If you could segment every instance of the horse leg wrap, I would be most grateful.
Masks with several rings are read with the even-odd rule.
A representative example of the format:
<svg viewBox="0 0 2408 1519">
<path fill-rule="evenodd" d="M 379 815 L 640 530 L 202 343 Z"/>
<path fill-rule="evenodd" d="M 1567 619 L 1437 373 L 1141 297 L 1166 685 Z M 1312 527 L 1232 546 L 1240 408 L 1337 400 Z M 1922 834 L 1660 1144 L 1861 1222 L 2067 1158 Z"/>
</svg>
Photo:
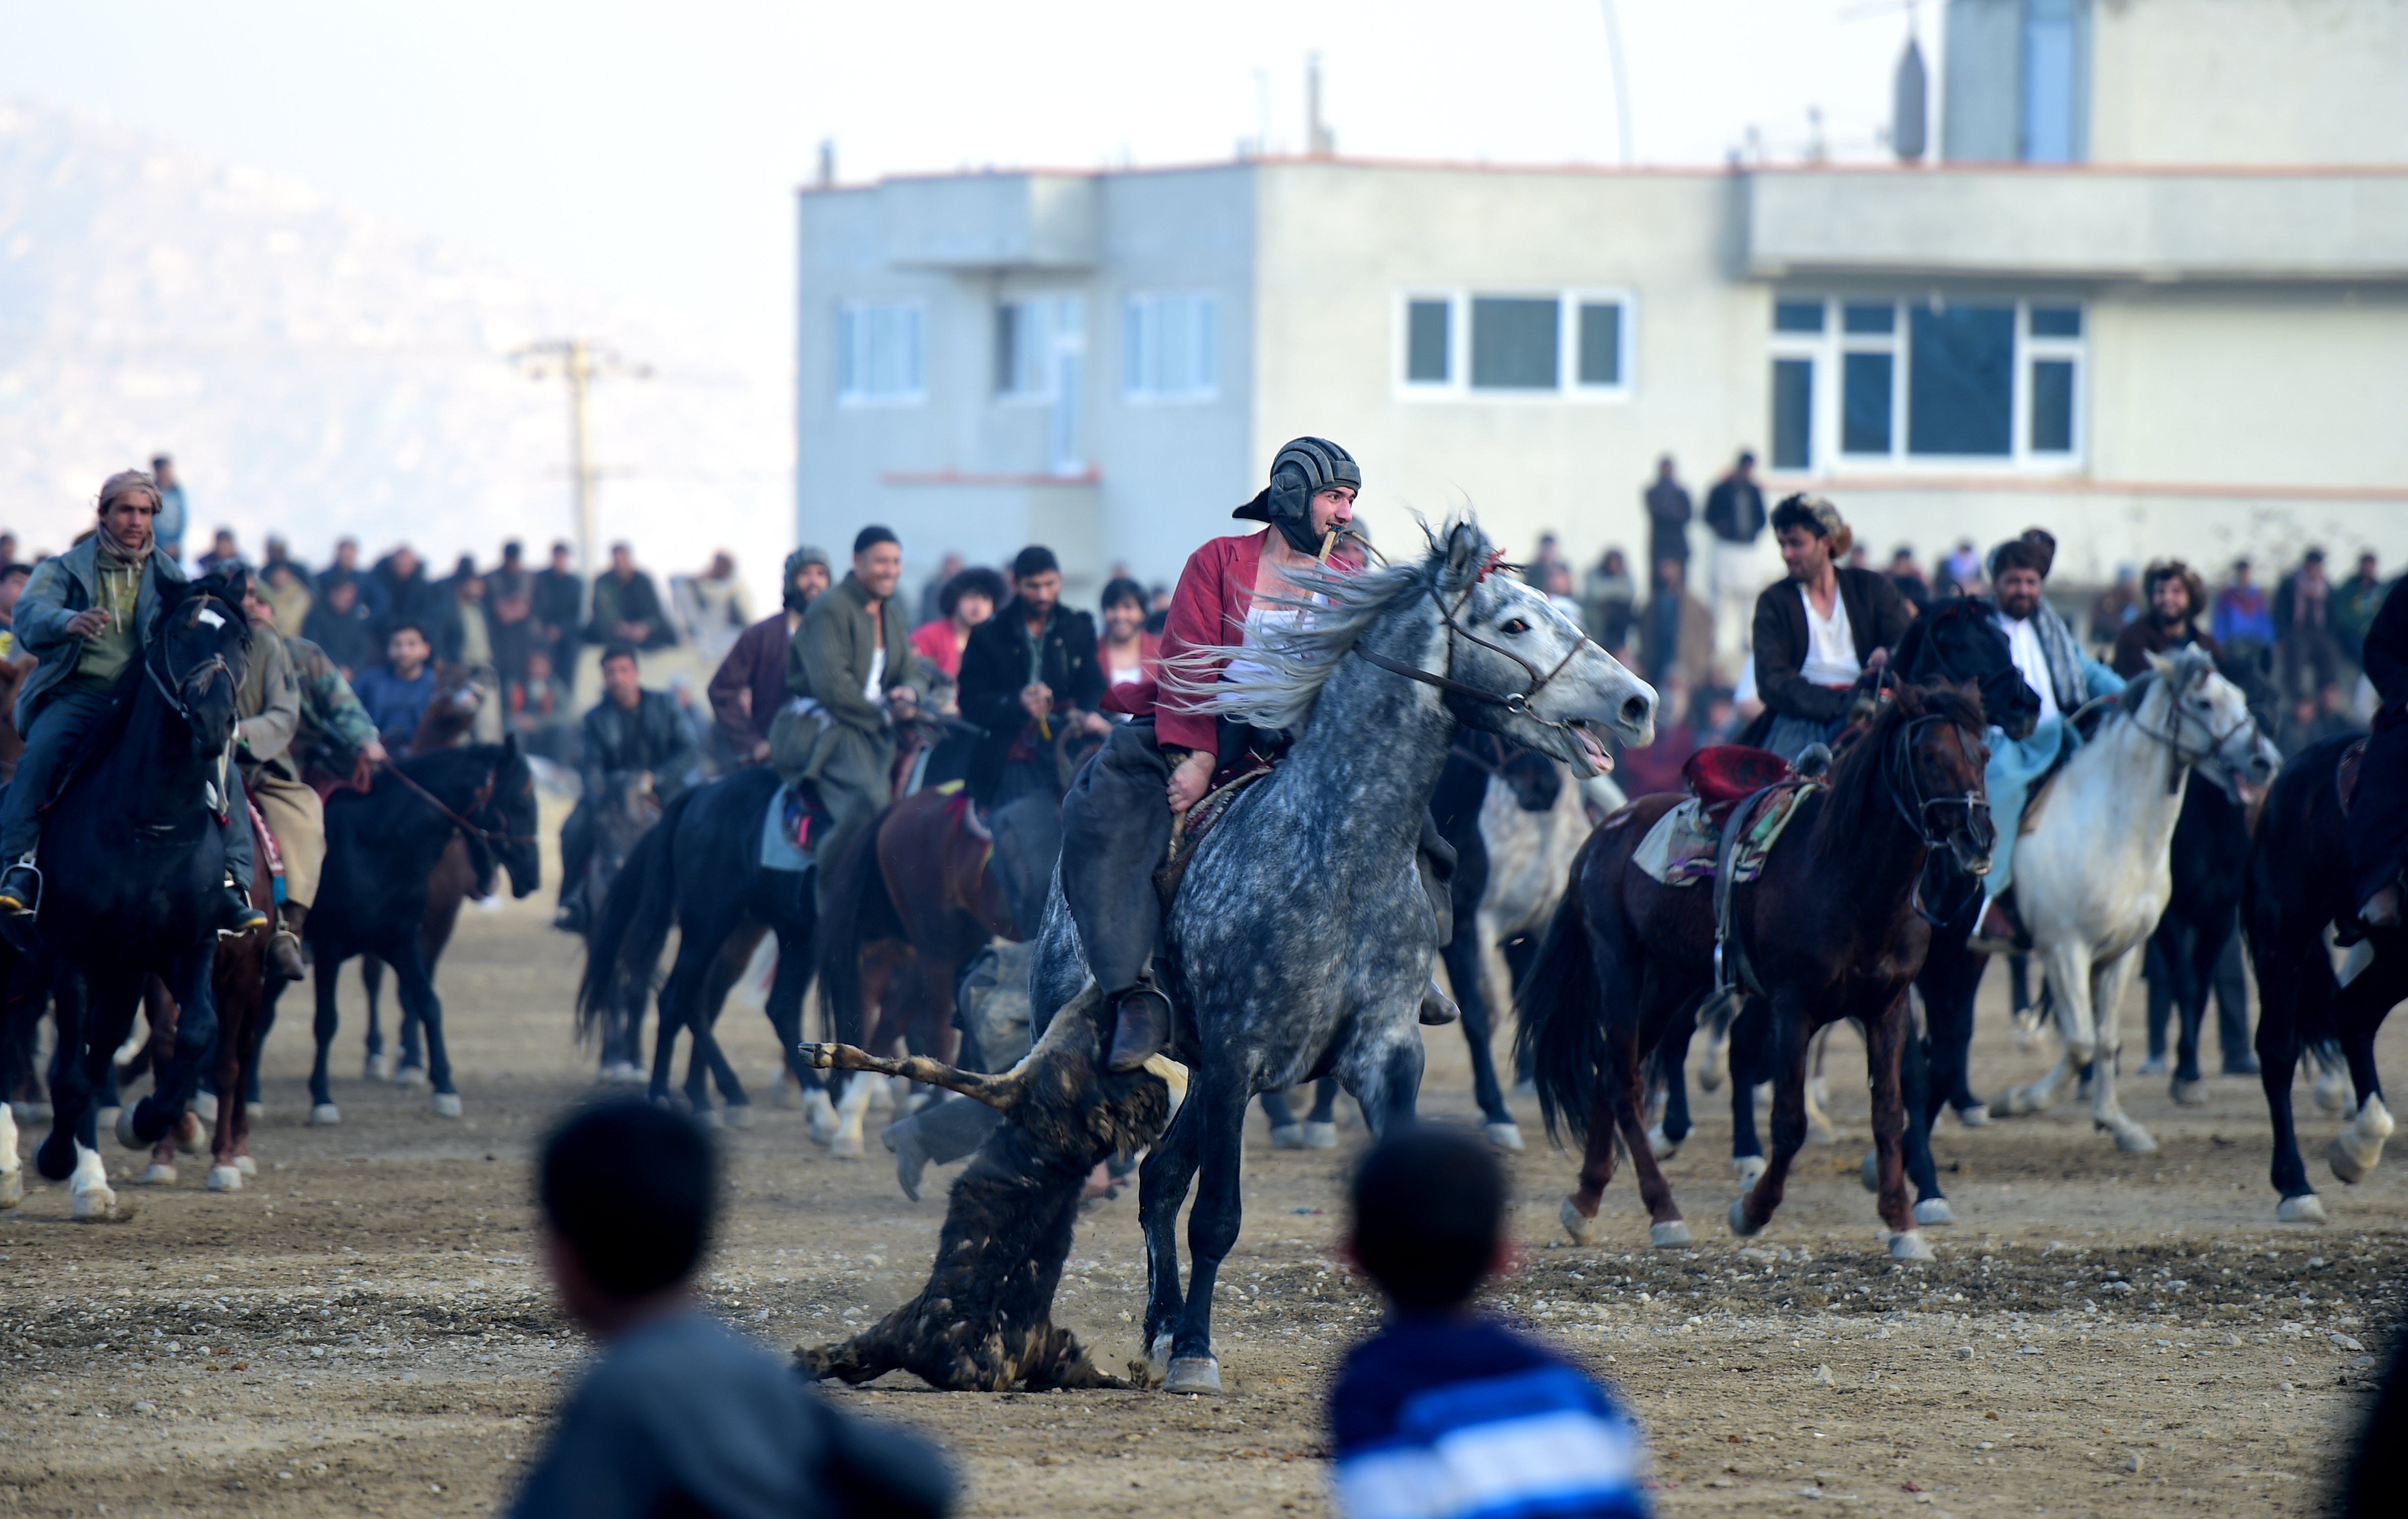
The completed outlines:
<svg viewBox="0 0 2408 1519">
<path fill-rule="evenodd" d="M 2395 1124 L 2379 1096 L 2369 1096 L 2351 1125 L 2333 1140 L 2328 1154 L 2334 1174 L 2345 1182 L 2356 1183 L 2365 1179 L 2380 1163 L 2384 1144 L 2393 1131 Z"/>
</svg>

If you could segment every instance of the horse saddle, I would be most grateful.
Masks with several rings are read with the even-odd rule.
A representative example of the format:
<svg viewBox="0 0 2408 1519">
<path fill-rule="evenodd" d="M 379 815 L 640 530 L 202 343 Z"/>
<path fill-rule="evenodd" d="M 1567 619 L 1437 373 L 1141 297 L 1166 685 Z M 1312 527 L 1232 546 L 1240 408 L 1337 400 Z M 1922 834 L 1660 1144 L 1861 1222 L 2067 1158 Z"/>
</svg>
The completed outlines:
<svg viewBox="0 0 2408 1519">
<path fill-rule="evenodd" d="M 1244 789 L 1273 771 L 1271 763 L 1260 761 L 1222 781 L 1181 818 L 1175 821 L 1167 858 L 1154 873 L 1154 882 L 1165 914 L 1169 911 L 1197 844 L 1226 813 Z"/>
<path fill-rule="evenodd" d="M 1713 829 L 1719 832 L 1736 806 L 1753 795 L 1792 778 L 1790 763 L 1770 751 L 1747 745 L 1728 744 L 1700 748 L 1683 764 L 1682 775 Z"/>
<path fill-rule="evenodd" d="M 2349 745 L 2341 755 L 2336 771 L 2337 798 L 2344 817 L 2351 811 L 2358 787 L 2368 738 L 2360 738 Z"/>
<path fill-rule="evenodd" d="M 781 836 L 798 852 L 810 853 L 814 838 L 824 838 L 833 824 L 832 815 L 822 800 L 813 782 L 806 777 L 782 788 L 779 795 Z"/>
</svg>

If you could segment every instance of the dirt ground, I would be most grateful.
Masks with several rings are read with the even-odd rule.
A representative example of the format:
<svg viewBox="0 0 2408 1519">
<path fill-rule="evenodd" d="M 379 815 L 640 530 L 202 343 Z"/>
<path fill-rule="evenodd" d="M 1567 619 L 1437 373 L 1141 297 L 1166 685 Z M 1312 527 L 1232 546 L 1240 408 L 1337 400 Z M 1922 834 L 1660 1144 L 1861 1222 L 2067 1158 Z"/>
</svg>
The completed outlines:
<svg viewBox="0 0 2408 1519">
<path fill-rule="evenodd" d="M 1742 1244 L 1721 1223 L 1733 1195 L 1722 1098 L 1701 1098 L 1701 1128 L 1668 1169 L 1701 1244 L 1656 1252 L 1627 1174 L 1607 1196 L 1610 1244 L 1571 1248 L 1554 1222 L 1574 1165 L 1543 1144 L 1531 1103 L 1515 1103 L 1532 1147 L 1513 1164 L 1523 1264 L 1494 1303 L 1619 1384 L 1646 1425 L 1663 1512 L 1805 1512 L 1818 1500 L 1899 1513 L 2309 1512 L 2321 1506 L 2388 1341 L 2408 1241 L 2408 1187 L 2394 1166 L 2348 1189 L 2314 1164 L 2332 1221 L 2319 1228 L 2277 1225 L 2266 1180 L 2266 1116 L 2255 1081 L 2214 1080 L 2209 1106 L 2174 1110 L 2160 1079 L 2133 1079 L 2128 1105 L 2163 1145 L 2156 1155 L 2118 1155 L 2077 1110 L 1940 1134 L 1940 1160 L 1961 1223 L 1931 1233 L 1940 1259 L 1906 1268 L 1888 1261 L 1856 1172 L 1867 1132 L 1860 1051 L 1845 1034 L 1833 1046 L 1834 1112 L 1854 1140 L 1807 1150 L 1790 1201 L 1765 1237 Z M 422 1094 L 361 1082 L 361 996 L 351 982 L 336 1062 L 341 1127 L 307 1128 L 308 996 L 289 997 L 269 1050 L 257 1181 L 238 1195 L 208 1195 L 199 1159 L 170 1187 L 120 1183 L 130 1221 L 72 1225 L 64 1187 L 36 1185 L 0 1223 L 0 1509 L 48 1513 L 483 1512 L 501 1502 L 585 1350 L 546 1299 L 531 1254 L 528 1153 L 546 1122 L 587 1090 L 593 1060 L 568 1036 L 574 947 L 546 928 L 543 899 L 466 916 L 439 977 L 466 1116 L 437 1120 Z M 1208 1483 L 1217 1513 L 1274 1515 L 1326 1509 L 1321 1399 L 1347 1345 L 1375 1323 L 1377 1302 L 1329 1261 L 1342 1169 L 1363 1133 L 1350 1125 L 1338 1153 L 1273 1153 L 1258 1117 L 1247 1155 L 1246 1224 L 1218 1306 L 1226 1394 L 939 1395 L 898 1374 L 838 1399 L 938 1437 L 960 1462 L 973 1514 L 1127 1513 Z M 762 1105 L 756 1127 L 729 1137 L 734 1211 L 706 1280 L 714 1309 L 773 1347 L 837 1339 L 917 1289 L 941 1218 L 941 1190 L 905 1202 L 885 1162 L 838 1163 L 808 1139 L 799 1113 Z M 1143 1280 L 1133 1197 L 1082 1224 L 1057 1312 L 1112 1366 L 1136 1354 Z M 2011 1048 L 1997 983 L 1985 1005 L 1975 1084 L 1986 1092 L 2038 1073 L 2042 1057 Z M 1471 1115 L 1460 1034 L 1431 1030 L 1426 1112 Z M 724 1032 L 760 1099 L 775 1057 L 766 1021 L 731 1003 Z M 2303 1144 L 2315 1155 L 2340 1125 L 2302 1093 Z M 138 1176 L 142 1157 L 111 1148 L 110 1168 Z M 2402 1069 L 2406 1028 L 2386 1039 L 2386 1058 Z M 2137 1065 L 2140 992 L 2127 1018 Z"/>
</svg>

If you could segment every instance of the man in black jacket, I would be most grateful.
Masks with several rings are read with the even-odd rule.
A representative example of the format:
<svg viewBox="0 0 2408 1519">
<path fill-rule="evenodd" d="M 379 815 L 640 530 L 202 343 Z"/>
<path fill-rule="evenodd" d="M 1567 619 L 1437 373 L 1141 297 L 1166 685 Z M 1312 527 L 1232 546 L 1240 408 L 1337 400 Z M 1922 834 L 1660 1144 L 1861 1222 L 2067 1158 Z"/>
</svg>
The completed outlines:
<svg viewBox="0 0 2408 1519">
<path fill-rule="evenodd" d="M 556 541 L 552 547 L 549 567 L 531 576 L 531 635 L 533 645 L 550 654 L 555 677 L 573 682 L 577 668 L 577 652 L 582 635 L 584 591 L 580 579 L 571 565 L 571 547 L 566 541 Z"/>
<path fill-rule="evenodd" d="M 1876 650 L 1894 649 L 1912 620 L 1905 602 L 1888 578 L 1875 571 L 1842 566 L 1853 537 L 1835 507 L 1824 498 L 1798 494 L 1784 500 L 1770 516 L 1789 577 L 1765 589 L 1757 598 L 1752 625 L 1758 692 L 1766 710 L 1741 738 L 1793 759 L 1810 743 L 1829 740 L 1846 722 L 1853 686 Z"/>
<path fill-rule="evenodd" d="M 688 728 L 672 695 L 641 688 L 636 650 L 621 643 L 606 649 L 600 664 L 605 697 L 586 714 L 581 726 L 580 775 L 584 791 L 561 830 L 562 886 L 556 926 L 580 932 L 595 904 L 586 900 L 586 878 L 595 844 L 595 811 L 613 779 L 633 772 L 650 772 L 655 792 L 666 801 L 681 790 L 698 757 Z"/>
<path fill-rule="evenodd" d="M 2396 582 L 2368 630 L 2362 649 L 2364 672 L 2377 691 L 2381 703 L 2361 765 L 2360 778 L 2348 830 L 2355 898 L 2360 904 L 2359 918 L 2368 929 L 2395 929 L 2401 922 L 2401 871 L 2408 862 L 2408 599 Z"/>
<path fill-rule="evenodd" d="M 1763 494 L 1754 477 L 1755 458 L 1751 452 L 1740 452 L 1730 471 L 1715 482 L 1708 494 L 1702 515 L 1712 536 L 1711 585 L 1719 642 L 1746 655 L 1751 646 L 1750 607 L 1763 584 L 1757 544 L 1767 523 Z"/>
<path fill-rule="evenodd" d="M 1032 792 L 1056 792 L 1052 744 L 1066 724 L 1100 734 L 1109 727 L 1096 709 L 1104 691 L 1095 625 L 1088 614 L 1059 606 L 1062 575 L 1051 550 L 1036 545 L 1023 550 L 1012 564 L 1014 600 L 972 631 L 964 650 L 959 682 L 961 715 L 985 730 L 973 757 L 968 781 L 972 795 L 985 807 L 997 807 Z"/>
</svg>

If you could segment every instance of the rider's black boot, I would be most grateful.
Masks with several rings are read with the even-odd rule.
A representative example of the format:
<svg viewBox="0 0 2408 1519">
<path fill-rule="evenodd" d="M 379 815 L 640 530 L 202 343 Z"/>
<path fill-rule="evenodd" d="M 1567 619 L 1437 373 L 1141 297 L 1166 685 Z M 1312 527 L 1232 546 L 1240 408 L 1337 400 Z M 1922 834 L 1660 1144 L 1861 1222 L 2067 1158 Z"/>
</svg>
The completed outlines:
<svg viewBox="0 0 2408 1519">
<path fill-rule="evenodd" d="M 39 894 L 39 877 L 34 867 L 22 863 L 9 867 L 4 876 L 0 876 L 0 914 L 15 917 L 31 917 L 36 909 Z"/>
<path fill-rule="evenodd" d="M 1460 1009 L 1433 981 L 1425 987 L 1419 1012 L 1419 1023 L 1426 1026 L 1444 1026 L 1457 1022 L 1460 1017 Z"/>
<path fill-rule="evenodd" d="M 222 935 L 236 936 L 266 926 L 269 922 L 267 914 L 251 903 L 245 891 L 230 884 L 225 889 L 225 910 L 221 925 Z"/>
<path fill-rule="evenodd" d="M 287 979 L 296 982 L 304 978 L 307 960 L 300 935 L 307 910 L 288 903 L 281 910 L 280 922 L 270 942 L 270 955 L 279 972 Z"/>
<path fill-rule="evenodd" d="M 1167 1049 L 1170 1035 L 1170 1006 L 1161 991 L 1142 982 L 1122 993 L 1115 998 L 1115 1030 L 1107 1063 L 1109 1071 L 1125 1073 L 1140 1068 L 1148 1058 Z"/>
</svg>

